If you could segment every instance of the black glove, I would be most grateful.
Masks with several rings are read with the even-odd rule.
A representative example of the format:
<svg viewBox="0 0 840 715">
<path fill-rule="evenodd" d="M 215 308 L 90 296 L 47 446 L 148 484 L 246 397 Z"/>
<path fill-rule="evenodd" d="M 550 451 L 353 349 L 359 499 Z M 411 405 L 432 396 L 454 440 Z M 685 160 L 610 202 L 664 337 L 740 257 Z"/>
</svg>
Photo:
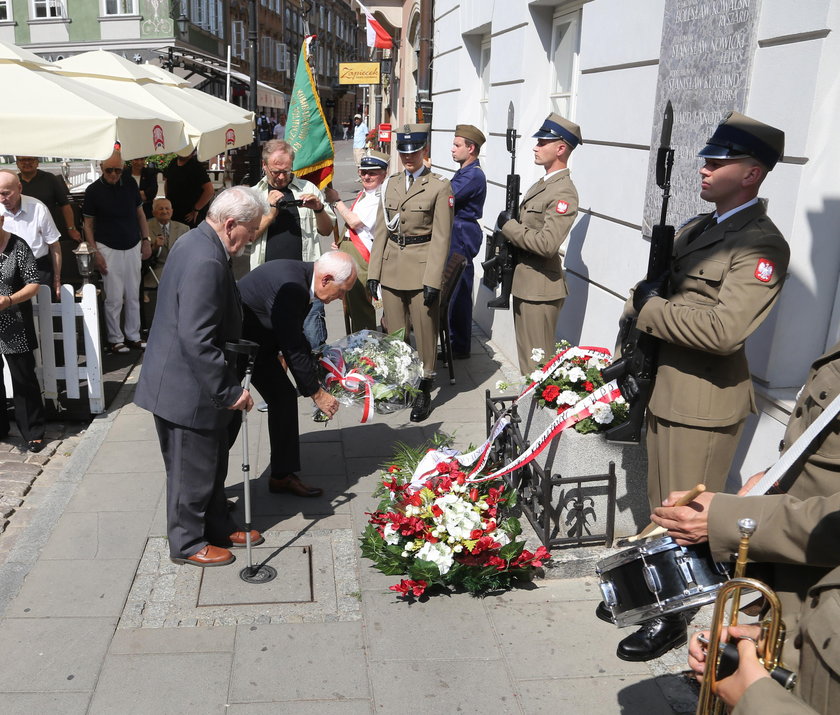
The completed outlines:
<svg viewBox="0 0 840 715">
<path fill-rule="evenodd" d="M 629 336 L 630 331 L 634 324 L 634 321 L 632 317 L 628 316 L 629 317 L 622 318 L 619 322 L 619 329 L 617 341 L 617 344 L 623 349 L 626 342 Z"/>
<path fill-rule="evenodd" d="M 424 285 L 423 290 L 423 300 L 424 306 L 431 306 L 437 299 L 440 293 L 439 289 Z"/>
<path fill-rule="evenodd" d="M 496 224 L 497 228 L 501 230 L 507 221 L 513 220 L 511 214 L 509 210 L 505 209 L 499 213 Z"/>
<path fill-rule="evenodd" d="M 633 302 L 634 309 L 639 313 L 648 300 L 654 297 L 660 297 L 667 278 L 667 273 L 655 279 L 642 281 L 637 284 L 634 289 Z"/>
<path fill-rule="evenodd" d="M 625 400 L 630 403 L 634 402 L 638 396 L 640 391 L 638 383 L 632 375 L 627 375 L 624 379 L 618 381 L 620 391 Z"/>
<path fill-rule="evenodd" d="M 372 298 L 377 299 L 379 291 L 380 283 L 378 280 L 372 279 L 368 279 L 366 285 L 367 285 L 367 289 Z"/>
</svg>

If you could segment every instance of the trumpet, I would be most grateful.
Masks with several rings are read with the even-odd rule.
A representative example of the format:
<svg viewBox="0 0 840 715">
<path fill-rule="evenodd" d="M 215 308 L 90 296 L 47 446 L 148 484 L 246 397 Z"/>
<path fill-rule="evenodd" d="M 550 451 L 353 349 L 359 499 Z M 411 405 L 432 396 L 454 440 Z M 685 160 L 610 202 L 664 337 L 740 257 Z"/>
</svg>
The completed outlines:
<svg viewBox="0 0 840 715">
<path fill-rule="evenodd" d="M 757 526 L 753 519 L 741 519 L 738 523 L 741 536 L 733 578 L 719 589 L 716 598 L 711 630 L 708 640 L 700 639 L 707 646 L 706 667 L 701 686 L 696 715 L 720 715 L 726 711 L 725 705 L 714 693 L 717 682 L 733 673 L 738 665 L 737 648 L 731 643 L 721 643 L 721 636 L 727 607 L 729 607 L 729 626 L 736 625 L 742 591 L 757 592 L 763 595 L 769 608 L 768 615 L 760 624 L 760 635 L 756 643 L 756 649 L 760 661 L 772 677 L 787 689 L 793 688 L 796 682 L 796 674 L 785 668 L 780 660 L 785 637 L 785 626 L 781 616 L 781 606 L 777 594 L 765 584 L 755 579 L 744 577 L 747 560 L 749 541 Z"/>
</svg>

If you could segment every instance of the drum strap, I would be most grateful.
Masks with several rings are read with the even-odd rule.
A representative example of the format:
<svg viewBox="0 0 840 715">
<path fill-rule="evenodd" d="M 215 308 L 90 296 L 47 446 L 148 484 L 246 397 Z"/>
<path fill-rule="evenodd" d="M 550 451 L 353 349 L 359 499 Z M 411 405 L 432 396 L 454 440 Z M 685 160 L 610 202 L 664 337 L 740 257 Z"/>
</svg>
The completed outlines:
<svg viewBox="0 0 840 715">
<path fill-rule="evenodd" d="M 819 416 L 782 455 L 779 459 L 765 474 L 744 496 L 763 495 L 769 493 L 787 493 L 799 474 L 801 470 L 791 469 L 804 454 L 806 449 L 822 434 L 840 411 L 840 395 L 839 393 Z"/>
</svg>

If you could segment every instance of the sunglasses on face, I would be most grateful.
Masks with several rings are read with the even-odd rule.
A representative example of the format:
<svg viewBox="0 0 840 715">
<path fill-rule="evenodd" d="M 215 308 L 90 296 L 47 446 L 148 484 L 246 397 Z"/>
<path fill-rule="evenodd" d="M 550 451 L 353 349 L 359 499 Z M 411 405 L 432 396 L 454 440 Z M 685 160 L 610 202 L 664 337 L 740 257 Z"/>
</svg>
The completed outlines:
<svg viewBox="0 0 840 715">
<path fill-rule="evenodd" d="M 119 174 L 123 173 L 123 169 L 121 168 L 106 168 L 102 171 L 107 174 L 115 174 L 119 175 Z"/>
</svg>

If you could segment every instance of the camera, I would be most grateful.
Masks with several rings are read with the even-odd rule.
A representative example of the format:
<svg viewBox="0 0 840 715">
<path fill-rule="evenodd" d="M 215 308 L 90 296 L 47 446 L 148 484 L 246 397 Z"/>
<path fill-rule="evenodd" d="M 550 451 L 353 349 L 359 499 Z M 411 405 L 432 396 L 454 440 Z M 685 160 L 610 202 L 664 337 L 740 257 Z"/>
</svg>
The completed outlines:
<svg viewBox="0 0 840 715">
<path fill-rule="evenodd" d="M 294 199 L 292 200 L 283 200 L 279 201 L 272 205 L 275 208 L 280 209 L 284 209 L 292 207 L 301 207 L 304 203 L 302 199 Z"/>
</svg>

